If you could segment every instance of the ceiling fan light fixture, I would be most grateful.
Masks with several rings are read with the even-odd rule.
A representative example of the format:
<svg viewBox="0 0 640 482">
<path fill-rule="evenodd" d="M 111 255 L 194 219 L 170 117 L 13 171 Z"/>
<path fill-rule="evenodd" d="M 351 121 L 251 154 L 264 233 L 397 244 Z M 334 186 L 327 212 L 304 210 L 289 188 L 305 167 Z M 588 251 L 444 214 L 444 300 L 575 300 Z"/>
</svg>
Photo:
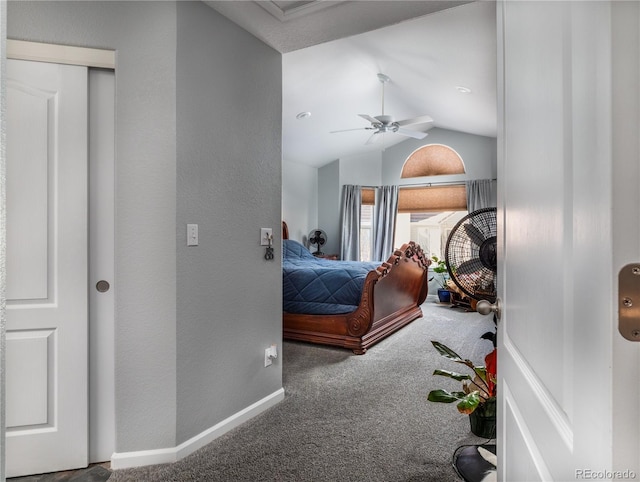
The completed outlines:
<svg viewBox="0 0 640 482">
<path fill-rule="evenodd" d="M 419 124 L 433 123 L 433 119 L 429 116 L 425 115 L 409 119 L 405 119 L 396 121 L 393 116 L 385 114 L 384 91 L 384 84 L 390 81 L 390 78 L 384 74 L 378 72 L 377 76 L 382 84 L 382 92 L 381 115 L 373 116 L 366 114 L 359 114 L 357 115 L 371 124 L 366 127 L 358 129 L 349 129 L 334 131 L 330 131 L 330 133 L 344 132 L 354 130 L 372 130 L 374 131 L 365 144 L 370 144 L 377 140 L 378 134 L 391 133 L 396 133 L 401 135 L 418 139 L 422 139 L 428 135 L 424 132 L 406 128 L 404 127 Z"/>
<path fill-rule="evenodd" d="M 380 115 L 375 117 L 379 122 L 380 124 L 384 125 L 388 125 L 393 123 L 393 117 L 389 115 Z"/>
</svg>

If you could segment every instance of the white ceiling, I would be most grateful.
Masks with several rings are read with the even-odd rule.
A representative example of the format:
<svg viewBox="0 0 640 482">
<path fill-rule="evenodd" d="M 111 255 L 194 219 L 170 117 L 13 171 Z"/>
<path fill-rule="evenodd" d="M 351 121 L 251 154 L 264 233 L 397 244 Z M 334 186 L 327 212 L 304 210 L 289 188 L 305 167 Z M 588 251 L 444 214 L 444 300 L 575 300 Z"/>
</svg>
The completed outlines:
<svg viewBox="0 0 640 482">
<path fill-rule="evenodd" d="M 276 49 L 283 53 L 283 159 L 318 167 L 343 157 L 374 152 L 407 139 L 399 134 L 385 134 L 382 142 L 365 145 L 372 132 L 363 129 L 369 124 L 356 114 L 380 115 L 382 86 L 375 74 L 382 72 L 392 79 L 385 86 L 385 114 L 391 115 L 397 120 L 427 115 L 435 119 L 432 126 L 491 137 L 496 137 L 496 24 L 495 3 L 486 1 L 468 3 L 448 1 L 366 1 L 348 2 L 312 1 L 280 2 L 227 1 L 206 3 Z M 310 112 L 311 116 L 301 120 L 295 119 L 299 112 Z M 330 130 L 355 129 L 359 130 L 331 134 Z M 425 131 L 429 124 L 408 127 Z M 470 88 L 470 93 L 460 93 L 456 87 Z"/>
</svg>

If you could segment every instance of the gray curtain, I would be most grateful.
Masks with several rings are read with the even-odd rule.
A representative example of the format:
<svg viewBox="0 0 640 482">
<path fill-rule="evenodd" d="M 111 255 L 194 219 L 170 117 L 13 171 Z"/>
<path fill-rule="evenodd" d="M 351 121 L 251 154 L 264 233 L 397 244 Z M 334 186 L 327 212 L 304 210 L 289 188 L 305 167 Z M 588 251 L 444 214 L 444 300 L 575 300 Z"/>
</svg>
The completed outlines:
<svg viewBox="0 0 640 482">
<path fill-rule="evenodd" d="M 469 213 L 473 212 L 479 209 L 490 207 L 497 207 L 496 180 L 485 179 L 483 180 L 472 180 L 466 181 L 467 209 Z"/>
<path fill-rule="evenodd" d="M 360 230 L 361 208 L 361 187 L 357 185 L 344 185 L 342 191 L 342 209 L 341 216 L 342 220 L 341 259 L 349 261 L 360 261 Z"/>
<path fill-rule="evenodd" d="M 373 221 L 373 225 L 374 245 L 372 255 L 372 260 L 385 261 L 393 253 L 394 247 L 394 243 L 396 216 L 398 203 L 398 186 L 383 186 L 376 188 L 375 194 L 375 201 Z"/>
</svg>

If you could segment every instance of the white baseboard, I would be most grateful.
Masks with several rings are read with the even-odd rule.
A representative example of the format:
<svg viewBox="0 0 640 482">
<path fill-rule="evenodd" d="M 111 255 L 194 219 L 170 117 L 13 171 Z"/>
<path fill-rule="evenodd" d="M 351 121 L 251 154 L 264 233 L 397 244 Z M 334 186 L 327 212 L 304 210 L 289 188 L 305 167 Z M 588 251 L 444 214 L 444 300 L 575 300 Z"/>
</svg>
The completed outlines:
<svg viewBox="0 0 640 482">
<path fill-rule="evenodd" d="M 280 389 L 251 405 L 186 441 L 176 447 L 132 452 L 114 453 L 111 458 L 111 469 L 122 469 L 156 464 L 173 463 L 187 456 L 238 426 L 275 405 L 284 399 L 284 388 Z"/>
</svg>

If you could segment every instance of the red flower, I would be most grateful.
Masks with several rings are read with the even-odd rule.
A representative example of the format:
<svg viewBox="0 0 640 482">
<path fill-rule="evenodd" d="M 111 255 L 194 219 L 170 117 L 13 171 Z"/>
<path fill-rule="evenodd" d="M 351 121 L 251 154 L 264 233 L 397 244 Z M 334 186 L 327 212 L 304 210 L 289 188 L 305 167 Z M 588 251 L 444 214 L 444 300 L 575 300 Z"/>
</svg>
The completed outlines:
<svg viewBox="0 0 640 482">
<path fill-rule="evenodd" d="M 487 375 L 487 385 L 489 389 L 489 394 L 494 397 L 496 393 L 495 384 L 497 380 L 497 349 L 493 348 L 495 349 L 485 357 L 485 367 Z"/>
</svg>

